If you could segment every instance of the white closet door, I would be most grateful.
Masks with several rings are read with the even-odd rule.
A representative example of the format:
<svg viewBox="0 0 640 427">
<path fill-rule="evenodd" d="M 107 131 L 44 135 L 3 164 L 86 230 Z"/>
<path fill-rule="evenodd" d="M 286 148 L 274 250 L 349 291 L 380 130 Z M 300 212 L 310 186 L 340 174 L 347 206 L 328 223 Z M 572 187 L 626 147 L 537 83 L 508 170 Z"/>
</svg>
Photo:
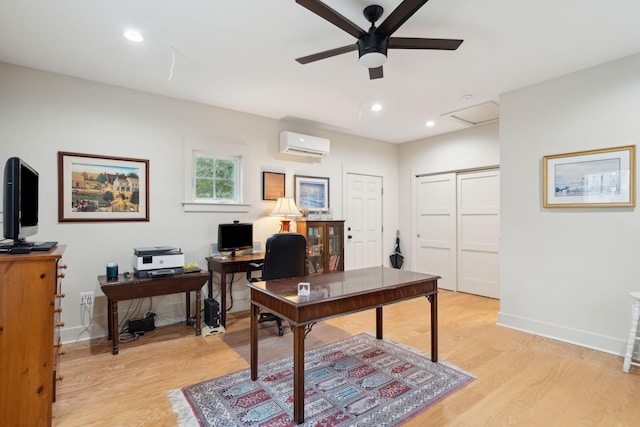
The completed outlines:
<svg viewBox="0 0 640 427">
<path fill-rule="evenodd" d="M 444 289 L 456 290 L 456 177 L 455 173 L 432 176 L 420 176 L 416 178 L 416 222 L 415 226 L 416 234 L 413 267 L 414 271 L 441 276 L 437 286 Z"/>
<path fill-rule="evenodd" d="M 499 298 L 499 262 L 500 228 L 499 213 L 500 199 L 499 170 L 460 174 L 457 178 L 457 199 L 458 211 L 457 215 L 458 245 L 457 263 L 458 267 L 458 290 L 464 292 L 495 298 Z"/>
</svg>

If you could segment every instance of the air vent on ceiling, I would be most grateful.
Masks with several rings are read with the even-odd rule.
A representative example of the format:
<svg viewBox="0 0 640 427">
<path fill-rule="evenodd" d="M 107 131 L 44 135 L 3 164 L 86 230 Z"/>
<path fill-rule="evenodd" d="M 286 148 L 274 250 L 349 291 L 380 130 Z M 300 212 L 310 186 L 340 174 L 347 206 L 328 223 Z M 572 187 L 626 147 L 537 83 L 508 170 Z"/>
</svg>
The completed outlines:
<svg viewBox="0 0 640 427">
<path fill-rule="evenodd" d="M 441 115 L 444 117 L 450 117 L 466 125 L 471 126 L 479 125 L 497 121 L 499 117 L 499 107 L 497 103 L 492 101 L 469 107 Z"/>
</svg>

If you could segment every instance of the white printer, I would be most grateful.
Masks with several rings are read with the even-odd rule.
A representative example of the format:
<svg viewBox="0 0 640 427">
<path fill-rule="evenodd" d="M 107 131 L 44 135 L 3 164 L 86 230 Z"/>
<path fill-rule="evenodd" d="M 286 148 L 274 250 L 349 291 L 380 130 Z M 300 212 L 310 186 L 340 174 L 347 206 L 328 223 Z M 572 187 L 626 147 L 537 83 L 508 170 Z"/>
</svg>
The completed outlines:
<svg viewBox="0 0 640 427">
<path fill-rule="evenodd" d="M 157 277 L 166 276 L 183 273 L 183 268 L 185 259 L 183 254 L 179 248 L 168 246 L 156 246 L 154 247 L 134 248 L 133 263 L 133 269 L 136 276 L 141 278 L 150 277 Z"/>
</svg>

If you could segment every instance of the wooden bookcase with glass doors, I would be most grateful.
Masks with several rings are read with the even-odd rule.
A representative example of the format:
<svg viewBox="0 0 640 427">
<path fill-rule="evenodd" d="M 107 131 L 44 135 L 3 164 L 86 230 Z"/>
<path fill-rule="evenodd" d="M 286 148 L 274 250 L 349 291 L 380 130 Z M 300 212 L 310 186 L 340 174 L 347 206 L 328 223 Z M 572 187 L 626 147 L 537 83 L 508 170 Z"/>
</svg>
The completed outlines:
<svg viewBox="0 0 640 427">
<path fill-rule="evenodd" d="M 296 222 L 297 232 L 305 236 L 307 243 L 307 264 L 308 274 L 323 274 L 334 271 L 344 271 L 344 220 L 301 220 Z"/>
</svg>

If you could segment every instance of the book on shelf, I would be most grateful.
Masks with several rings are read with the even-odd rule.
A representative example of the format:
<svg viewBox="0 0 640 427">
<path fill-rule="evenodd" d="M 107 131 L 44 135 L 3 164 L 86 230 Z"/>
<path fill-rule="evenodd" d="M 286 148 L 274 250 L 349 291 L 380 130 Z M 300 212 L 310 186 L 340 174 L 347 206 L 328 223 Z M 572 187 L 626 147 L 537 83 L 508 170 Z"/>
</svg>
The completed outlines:
<svg viewBox="0 0 640 427">
<path fill-rule="evenodd" d="M 335 271 L 337 268 L 339 264 L 340 255 L 338 254 L 332 254 L 330 257 L 329 267 L 330 271 Z"/>
</svg>

